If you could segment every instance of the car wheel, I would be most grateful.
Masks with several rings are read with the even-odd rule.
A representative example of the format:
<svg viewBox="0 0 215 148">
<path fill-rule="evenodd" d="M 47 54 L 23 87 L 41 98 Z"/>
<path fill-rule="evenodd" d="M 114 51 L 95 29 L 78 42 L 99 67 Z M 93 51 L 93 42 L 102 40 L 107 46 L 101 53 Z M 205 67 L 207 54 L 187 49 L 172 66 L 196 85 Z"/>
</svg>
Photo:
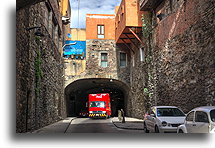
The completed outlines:
<svg viewBox="0 0 215 148">
<path fill-rule="evenodd" d="M 148 131 L 145 121 L 144 124 L 144 129 L 145 133 L 149 133 L 149 129 Z"/>
<path fill-rule="evenodd" d="M 183 130 L 182 131 L 180 128 L 179 133 L 184 133 Z"/>
<path fill-rule="evenodd" d="M 157 125 L 155 127 L 155 133 L 159 133 L 159 129 Z"/>
</svg>

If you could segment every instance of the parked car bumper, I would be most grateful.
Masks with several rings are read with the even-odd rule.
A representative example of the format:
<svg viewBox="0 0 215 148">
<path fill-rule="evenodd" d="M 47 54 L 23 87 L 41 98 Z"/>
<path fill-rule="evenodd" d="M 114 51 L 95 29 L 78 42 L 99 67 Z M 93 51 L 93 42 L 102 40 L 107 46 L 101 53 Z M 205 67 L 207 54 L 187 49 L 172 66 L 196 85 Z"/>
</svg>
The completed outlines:
<svg viewBox="0 0 215 148">
<path fill-rule="evenodd" d="M 177 127 L 162 127 L 162 125 L 159 129 L 159 132 L 164 133 L 177 133 Z"/>
</svg>

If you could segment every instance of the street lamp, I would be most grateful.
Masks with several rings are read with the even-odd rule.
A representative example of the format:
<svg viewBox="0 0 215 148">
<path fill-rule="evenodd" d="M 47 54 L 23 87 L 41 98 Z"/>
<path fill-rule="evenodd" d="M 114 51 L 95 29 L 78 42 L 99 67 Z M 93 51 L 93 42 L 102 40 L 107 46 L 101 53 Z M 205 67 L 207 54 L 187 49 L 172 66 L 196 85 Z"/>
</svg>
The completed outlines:
<svg viewBox="0 0 215 148">
<path fill-rule="evenodd" d="M 33 29 L 36 29 L 36 33 L 35 31 L 34 35 L 42 37 L 46 36 L 42 33 L 41 28 L 41 26 L 34 26 L 36 27 L 30 27 L 25 29 L 28 31 L 29 31 Z"/>
</svg>

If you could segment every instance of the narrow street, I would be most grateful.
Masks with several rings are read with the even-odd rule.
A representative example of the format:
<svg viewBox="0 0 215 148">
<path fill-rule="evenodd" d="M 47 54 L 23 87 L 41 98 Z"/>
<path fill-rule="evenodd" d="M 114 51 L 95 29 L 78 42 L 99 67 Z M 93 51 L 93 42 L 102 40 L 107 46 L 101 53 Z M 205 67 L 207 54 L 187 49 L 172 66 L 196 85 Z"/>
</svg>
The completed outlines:
<svg viewBox="0 0 215 148">
<path fill-rule="evenodd" d="M 112 124 L 111 119 L 98 119 L 82 118 L 77 118 L 73 121 L 72 121 L 66 133 L 112 133 L 119 132 L 119 130 Z"/>
<path fill-rule="evenodd" d="M 36 0 L 26 3 L 25 0 L 19 0 L 16 11 L 16 133 L 28 133 L 34 131 L 48 133 L 143 133 L 143 126 L 146 133 L 176 132 L 181 133 L 198 132 L 202 133 L 215 132 L 215 49 L 215 29 L 214 0 L 198 0 L 194 1 L 180 0 L 160 0 L 156 1 L 146 0 L 93 0 L 89 2 L 82 0 Z M 93 117 L 115 117 L 108 119 L 89 119 Z M 121 117 L 127 117 L 126 124 L 122 123 Z M 196 127 L 204 125 L 204 131 Z M 77 117 L 90 117 L 88 118 L 75 118 Z"/>
<path fill-rule="evenodd" d="M 33 133 L 74 133 L 130 133 L 144 133 L 144 131 L 142 130 L 126 129 L 118 128 L 112 123 L 113 118 L 105 119 L 99 119 L 81 118 L 66 118 L 66 119 L 45 127 L 34 132 Z"/>
</svg>

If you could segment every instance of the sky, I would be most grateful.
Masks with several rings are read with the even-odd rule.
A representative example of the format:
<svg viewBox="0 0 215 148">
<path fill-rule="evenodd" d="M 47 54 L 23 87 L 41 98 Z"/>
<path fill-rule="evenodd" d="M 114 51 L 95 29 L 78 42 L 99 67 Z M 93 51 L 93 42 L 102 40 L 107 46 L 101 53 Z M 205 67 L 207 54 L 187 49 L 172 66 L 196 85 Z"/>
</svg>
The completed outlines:
<svg viewBox="0 0 215 148">
<path fill-rule="evenodd" d="M 122 0 L 80 0 L 79 14 L 79 18 L 78 15 L 78 0 L 70 0 L 71 10 L 71 28 L 85 28 L 86 26 L 86 14 L 114 14 L 115 6 L 116 6 L 120 5 L 121 1 Z"/>
</svg>

